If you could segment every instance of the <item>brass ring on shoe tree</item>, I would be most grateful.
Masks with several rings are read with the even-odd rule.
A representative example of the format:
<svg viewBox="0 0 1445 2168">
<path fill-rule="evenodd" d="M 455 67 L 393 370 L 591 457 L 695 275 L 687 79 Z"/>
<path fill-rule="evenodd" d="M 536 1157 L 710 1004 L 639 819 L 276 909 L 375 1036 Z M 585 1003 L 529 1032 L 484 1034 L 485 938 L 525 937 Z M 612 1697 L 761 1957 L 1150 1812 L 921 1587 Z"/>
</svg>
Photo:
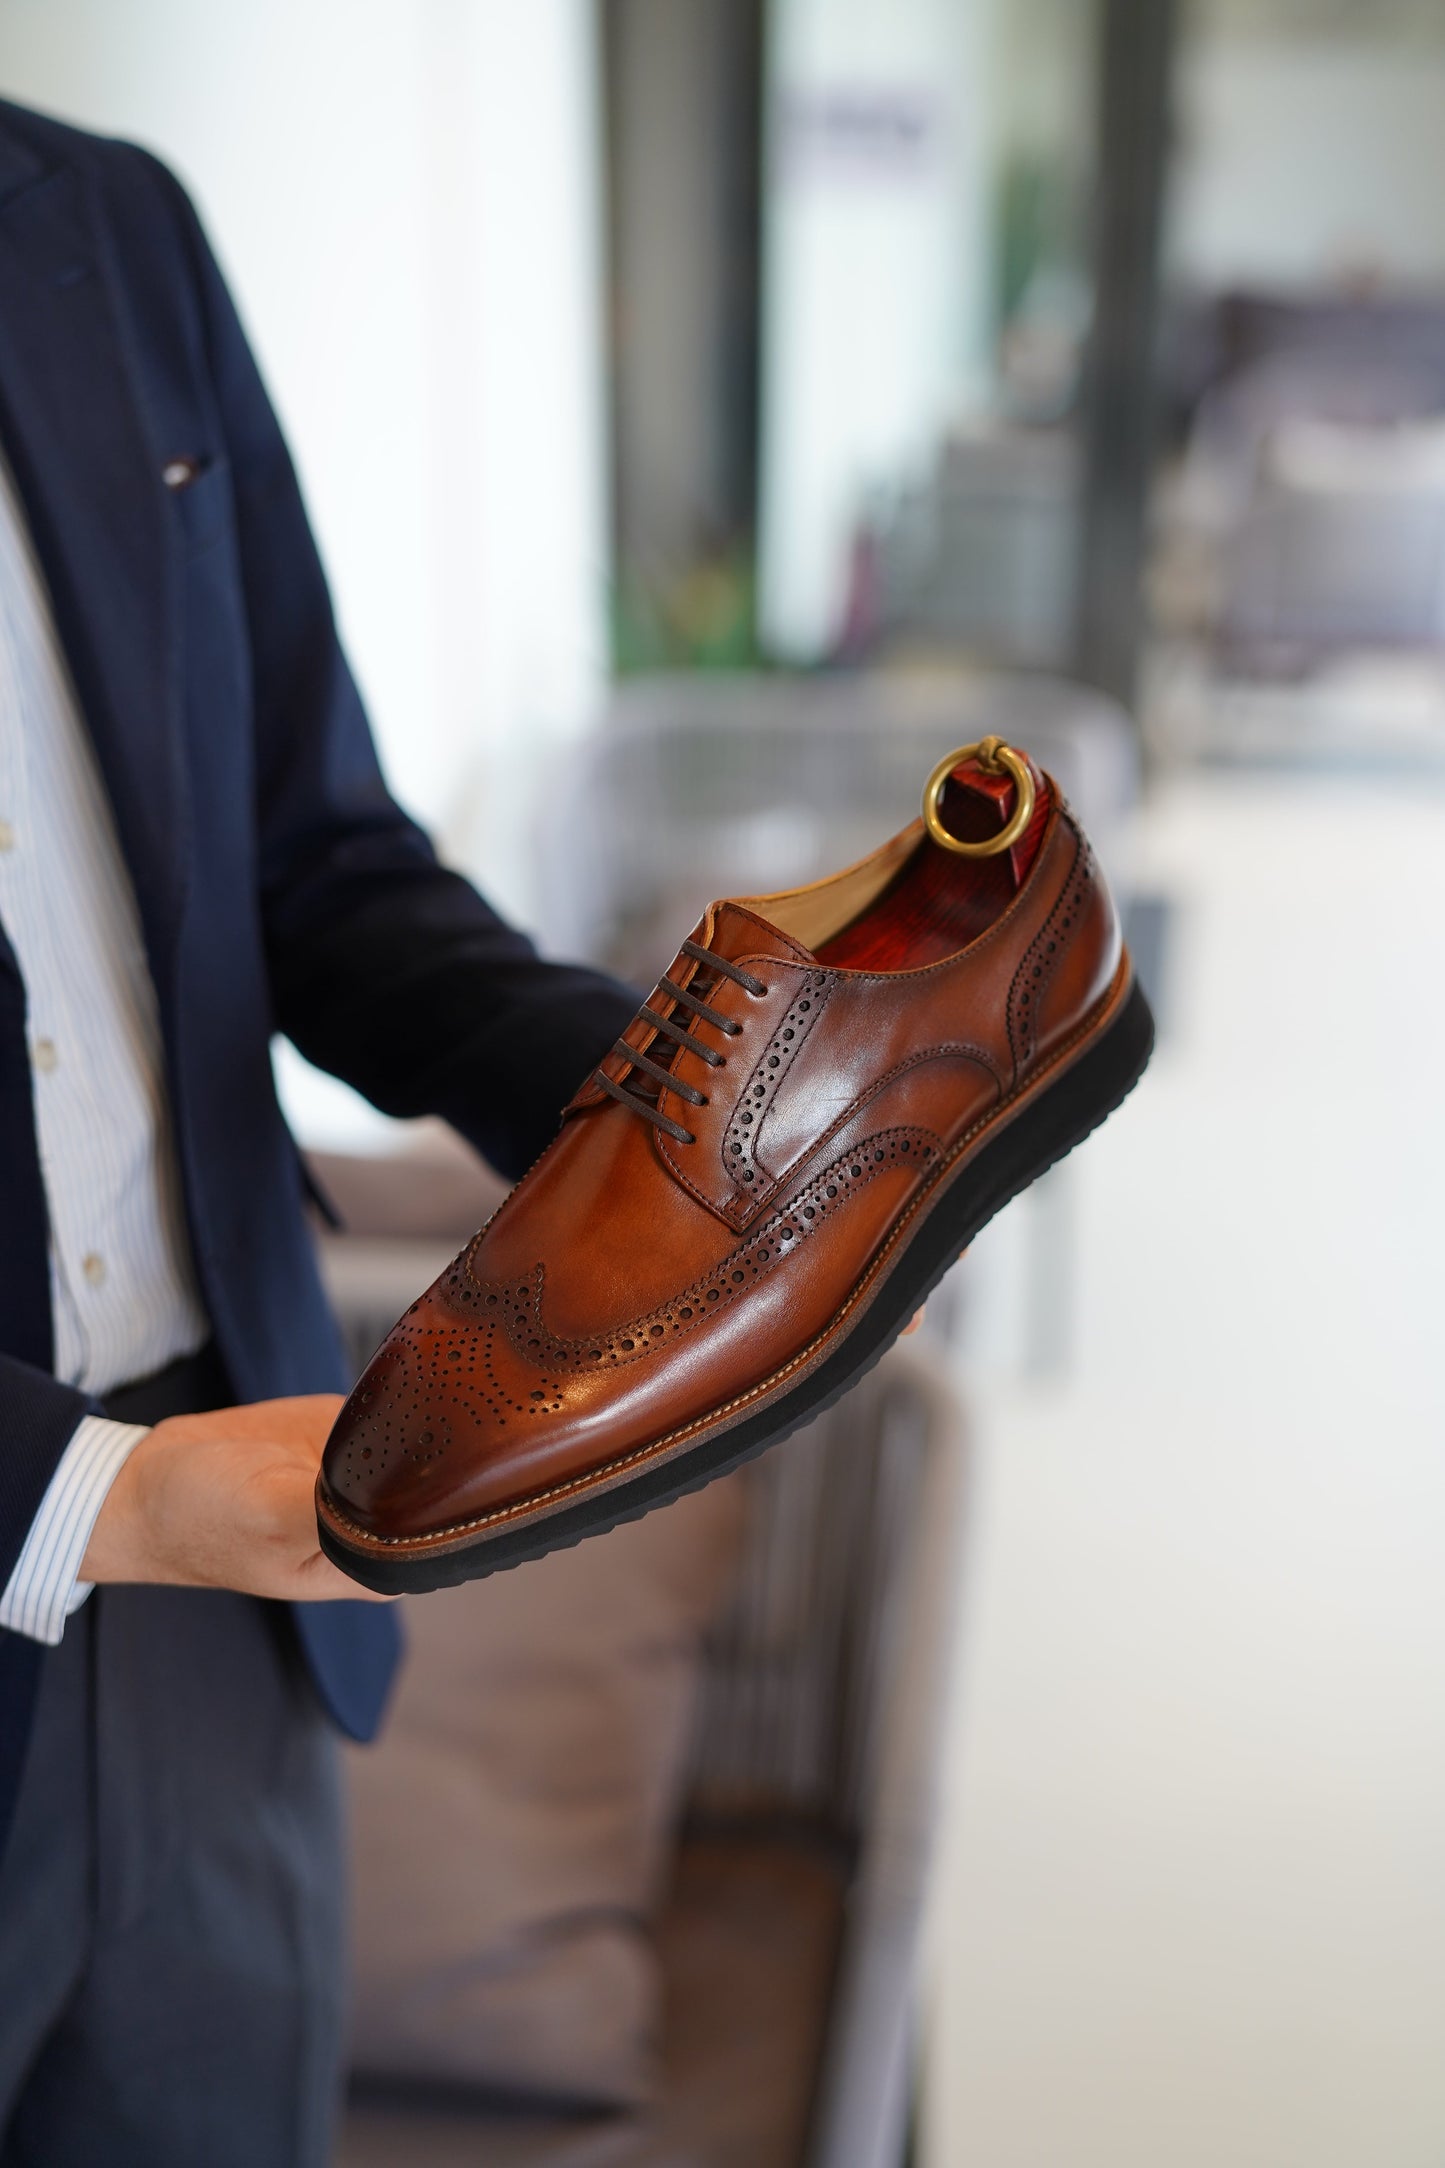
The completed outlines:
<svg viewBox="0 0 1445 2168">
<path fill-rule="evenodd" d="M 1011 848 L 1026 831 L 1034 813 L 1036 794 L 1032 775 L 1022 755 L 993 735 L 957 749 L 945 756 L 930 774 L 923 793 L 922 814 L 929 836 L 943 848 L 966 857 L 979 858 L 997 855 Z M 954 836 L 943 824 L 938 810 L 944 787 L 955 769 L 971 758 L 987 771 L 1010 774 L 1016 786 L 1016 807 L 1005 825 L 996 835 L 979 841 L 966 841 Z"/>
</svg>

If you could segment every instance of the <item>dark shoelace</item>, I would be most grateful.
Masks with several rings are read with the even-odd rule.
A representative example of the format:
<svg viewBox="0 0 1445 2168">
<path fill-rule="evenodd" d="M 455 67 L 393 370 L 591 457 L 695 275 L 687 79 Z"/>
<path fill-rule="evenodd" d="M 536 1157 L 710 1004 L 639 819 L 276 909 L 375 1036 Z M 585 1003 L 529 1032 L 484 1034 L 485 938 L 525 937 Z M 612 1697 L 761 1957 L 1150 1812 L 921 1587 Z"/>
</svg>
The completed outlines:
<svg viewBox="0 0 1445 2168">
<path fill-rule="evenodd" d="M 633 1084 L 626 1070 L 621 1080 L 613 1080 L 600 1065 L 593 1078 L 611 1097 L 681 1143 L 694 1144 L 695 1135 L 665 1115 L 640 1083 Z M 673 1074 L 671 1068 L 634 1049 L 625 1038 L 619 1038 L 612 1049 L 633 1069 L 655 1081 L 658 1093 L 668 1089 L 693 1106 L 707 1106 L 707 1096 Z M 696 991 L 679 986 L 666 974 L 658 982 L 657 994 L 669 1000 L 674 1012 L 681 1007 L 733 1038 L 740 1034 L 744 1026 L 708 1004 Z M 685 1048 L 699 1055 L 711 1069 L 725 1066 L 725 1057 L 673 1019 L 644 1003 L 637 1014 L 676 1048 Z M 732 962 L 689 940 L 681 943 L 681 954 L 706 970 L 739 984 L 748 994 L 761 995 L 768 991 L 763 982 Z"/>
</svg>

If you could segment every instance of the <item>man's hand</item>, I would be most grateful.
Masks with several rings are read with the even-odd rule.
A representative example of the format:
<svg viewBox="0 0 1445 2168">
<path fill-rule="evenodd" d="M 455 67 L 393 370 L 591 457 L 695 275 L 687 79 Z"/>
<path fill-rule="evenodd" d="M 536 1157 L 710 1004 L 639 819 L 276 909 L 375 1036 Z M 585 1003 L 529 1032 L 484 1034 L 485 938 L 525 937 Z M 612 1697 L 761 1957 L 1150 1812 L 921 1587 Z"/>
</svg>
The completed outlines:
<svg viewBox="0 0 1445 2168">
<path fill-rule="evenodd" d="M 318 1547 L 313 1492 L 323 1446 L 342 1401 L 335 1394 L 280 1399 L 163 1420 L 138 1442 L 118 1475 L 96 1521 L 81 1569 L 81 1579 L 98 1583 L 157 1583 L 218 1588 L 284 1600 L 368 1599 L 368 1592 L 337 1569 Z"/>
</svg>

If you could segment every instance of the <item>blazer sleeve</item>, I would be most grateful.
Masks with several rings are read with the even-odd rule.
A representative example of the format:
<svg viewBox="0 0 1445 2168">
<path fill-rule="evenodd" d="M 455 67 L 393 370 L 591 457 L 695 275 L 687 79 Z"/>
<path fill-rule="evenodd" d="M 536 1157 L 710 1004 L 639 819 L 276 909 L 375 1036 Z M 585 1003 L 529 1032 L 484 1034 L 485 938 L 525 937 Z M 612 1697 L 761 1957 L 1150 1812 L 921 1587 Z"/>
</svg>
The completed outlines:
<svg viewBox="0 0 1445 2168">
<path fill-rule="evenodd" d="M 276 1023 L 310 1061 L 350 1083 L 389 1115 L 443 1115 L 505 1175 L 518 1177 L 554 1134 L 563 1104 L 631 1018 L 638 996 L 596 970 L 547 960 L 462 877 L 440 865 L 428 839 L 392 800 L 385 786 L 360 698 L 339 643 L 328 589 L 287 449 L 228 292 L 188 199 L 166 168 L 156 167 L 181 223 L 202 310 L 208 353 L 232 471 L 254 677 L 260 900 Z"/>
</svg>

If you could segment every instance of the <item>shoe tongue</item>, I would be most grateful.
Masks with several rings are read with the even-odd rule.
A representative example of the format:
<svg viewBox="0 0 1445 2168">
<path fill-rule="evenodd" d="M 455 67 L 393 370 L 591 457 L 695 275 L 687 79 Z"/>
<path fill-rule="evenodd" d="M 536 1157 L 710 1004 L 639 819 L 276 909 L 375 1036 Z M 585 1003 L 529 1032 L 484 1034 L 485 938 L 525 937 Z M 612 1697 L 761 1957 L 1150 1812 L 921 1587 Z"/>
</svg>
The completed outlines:
<svg viewBox="0 0 1445 2168">
<path fill-rule="evenodd" d="M 736 962 L 749 957 L 798 962 L 807 965 L 815 961 L 811 951 L 764 918 L 734 902 L 722 902 L 712 906 L 699 937 L 701 943 L 729 961 Z"/>
</svg>

